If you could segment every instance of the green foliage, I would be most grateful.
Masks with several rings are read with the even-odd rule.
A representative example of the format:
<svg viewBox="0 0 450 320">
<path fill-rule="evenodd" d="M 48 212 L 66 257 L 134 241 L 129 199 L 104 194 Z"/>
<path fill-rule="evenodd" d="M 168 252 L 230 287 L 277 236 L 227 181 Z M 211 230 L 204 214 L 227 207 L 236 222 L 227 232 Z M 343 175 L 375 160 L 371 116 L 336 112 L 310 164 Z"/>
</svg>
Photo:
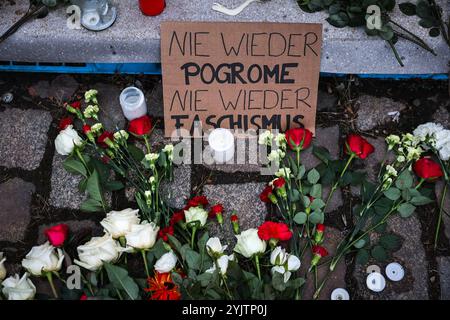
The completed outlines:
<svg viewBox="0 0 450 320">
<path fill-rule="evenodd" d="M 127 270 L 123 268 L 107 263 L 104 264 L 108 277 L 115 289 L 125 292 L 129 299 L 134 300 L 138 299 L 139 295 L 139 287 L 129 275 Z"/>
</svg>

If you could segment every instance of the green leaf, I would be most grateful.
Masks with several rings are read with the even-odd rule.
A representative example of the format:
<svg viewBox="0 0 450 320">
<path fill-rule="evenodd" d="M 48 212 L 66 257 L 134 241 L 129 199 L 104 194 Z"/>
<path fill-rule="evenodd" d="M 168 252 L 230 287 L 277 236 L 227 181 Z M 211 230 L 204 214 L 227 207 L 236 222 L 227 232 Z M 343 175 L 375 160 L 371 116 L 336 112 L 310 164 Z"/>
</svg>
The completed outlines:
<svg viewBox="0 0 450 320">
<path fill-rule="evenodd" d="M 171 235 L 167 235 L 170 243 L 174 248 L 175 250 L 181 254 L 183 253 L 182 244 L 175 237 Z"/>
<path fill-rule="evenodd" d="M 374 206 L 375 212 L 379 215 L 383 215 L 389 212 L 390 211 L 393 204 L 392 200 L 387 199 L 389 198 L 383 197 L 376 202 L 375 202 Z"/>
<path fill-rule="evenodd" d="M 309 217 L 309 222 L 313 224 L 323 223 L 324 221 L 324 213 L 320 211 L 314 211 Z"/>
<path fill-rule="evenodd" d="M 366 244 L 366 240 L 365 239 L 361 239 L 354 244 L 355 248 L 359 249 L 363 248 Z"/>
<path fill-rule="evenodd" d="M 427 197 L 420 195 L 421 196 L 416 196 L 411 199 L 411 203 L 416 206 L 419 206 L 428 204 L 434 202 L 433 200 Z"/>
<path fill-rule="evenodd" d="M 305 207 L 306 208 L 310 206 L 311 202 L 309 197 L 305 196 L 303 196 L 303 203 Z"/>
<path fill-rule="evenodd" d="M 395 251 L 401 248 L 401 238 L 398 236 L 394 234 L 385 234 L 381 236 L 379 240 L 379 244 L 383 247 L 388 250 Z"/>
<path fill-rule="evenodd" d="M 356 263 L 363 265 L 365 265 L 369 260 L 369 252 L 365 249 L 359 249 L 356 256 Z"/>
<path fill-rule="evenodd" d="M 390 188 L 384 192 L 384 195 L 389 199 L 393 201 L 394 201 L 398 200 L 401 196 L 401 191 L 398 189 L 394 187 L 392 187 Z"/>
<path fill-rule="evenodd" d="M 416 13 L 419 17 L 424 19 L 433 17 L 432 16 L 432 12 L 429 4 L 428 1 L 421 0 L 417 2 L 416 9 Z"/>
<path fill-rule="evenodd" d="M 314 199 L 310 205 L 310 208 L 313 210 L 317 210 L 322 208 L 325 207 L 325 203 L 322 199 L 318 198 L 320 199 Z"/>
<path fill-rule="evenodd" d="M 98 212 L 103 210 L 102 203 L 94 199 L 88 199 L 81 204 L 80 209 L 81 211 L 90 212 Z"/>
<path fill-rule="evenodd" d="M 432 28 L 431 30 L 430 28 L 429 35 L 431 37 L 438 37 L 440 34 L 440 29 L 438 28 Z"/>
<path fill-rule="evenodd" d="M 119 181 L 107 181 L 104 185 L 105 189 L 109 191 L 115 191 L 123 189 L 125 187 L 123 183 Z"/>
<path fill-rule="evenodd" d="M 300 165 L 297 177 L 298 179 L 302 179 L 306 171 L 306 169 L 304 165 Z"/>
<path fill-rule="evenodd" d="M 408 16 L 412 16 L 416 14 L 416 8 L 415 4 L 409 2 L 399 3 L 399 8 L 402 13 Z"/>
<path fill-rule="evenodd" d="M 422 19 L 419 21 L 419 25 L 424 28 L 427 29 L 435 26 L 435 24 L 436 24 L 434 19 Z"/>
<path fill-rule="evenodd" d="M 97 170 L 94 170 L 91 175 L 88 179 L 86 187 L 86 189 L 92 199 L 94 199 L 100 202 L 102 201 L 102 196 L 100 183 L 98 174 Z"/>
<path fill-rule="evenodd" d="M 308 172 L 307 179 L 309 183 L 313 185 L 317 183 L 319 181 L 320 177 L 320 173 L 314 168 Z"/>
<path fill-rule="evenodd" d="M 186 251 L 186 260 L 188 267 L 195 270 L 199 270 L 200 266 L 201 259 L 200 254 L 191 249 L 190 249 Z"/>
<path fill-rule="evenodd" d="M 132 278 L 128 276 L 128 271 L 120 267 L 107 263 L 104 264 L 108 277 L 114 287 L 125 292 L 131 300 L 136 300 L 139 295 L 139 288 Z"/>
<path fill-rule="evenodd" d="M 83 178 L 82 181 L 81 179 L 78 185 L 78 188 L 81 193 L 84 193 L 86 190 L 87 184 L 87 180 L 88 182 L 87 178 Z"/>
<path fill-rule="evenodd" d="M 85 167 L 82 162 L 79 161 L 71 158 L 67 158 L 63 163 L 63 166 L 65 170 L 71 173 L 84 175 L 82 176 L 87 177 L 87 172 Z"/>
<path fill-rule="evenodd" d="M 349 19 L 346 13 L 342 12 L 338 12 L 340 13 L 333 14 L 329 16 L 326 20 L 328 22 L 333 26 L 337 27 L 338 28 L 342 28 L 346 26 L 348 24 L 349 20 Z"/>
<path fill-rule="evenodd" d="M 404 170 L 398 177 L 395 183 L 396 187 L 401 190 L 408 189 L 412 187 L 413 185 L 413 178 L 409 170 Z"/>
<path fill-rule="evenodd" d="M 393 30 L 390 26 L 386 25 L 382 26 L 380 30 L 379 30 L 381 38 L 387 41 L 391 40 L 394 36 L 394 34 Z"/>
<path fill-rule="evenodd" d="M 292 202 L 296 202 L 300 200 L 301 195 L 299 191 L 296 189 L 291 189 L 289 193 L 289 198 Z"/>
<path fill-rule="evenodd" d="M 145 155 L 143 151 L 139 148 L 134 145 L 130 144 L 128 144 L 128 150 L 131 155 L 137 162 L 141 162 Z"/>
<path fill-rule="evenodd" d="M 307 214 L 304 212 L 299 212 L 294 216 L 293 221 L 300 225 L 301 225 L 305 223 L 307 219 Z"/>
<path fill-rule="evenodd" d="M 386 251 L 382 246 L 378 245 L 377 245 L 372 248 L 371 253 L 372 257 L 379 262 L 384 262 L 386 261 L 388 257 Z"/>
<path fill-rule="evenodd" d="M 310 192 L 310 196 L 312 196 L 314 198 L 321 198 L 322 196 L 322 185 L 320 184 L 314 184 L 311 188 Z"/>
<path fill-rule="evenodd" d="M 332 159 L 330 154 L 328 150 L 324 147 L 316 146 L 314 144 L 312 151 L 313 154 L 320 160 L 327 165 L 328 165 L 329 161 Z M 332 14 L 331 11 L 330 14 Z"/>
<path fill-rule="evenodd" d="M 276 291 L 284 291 L 286 288 L 287 287 L 285 282 L 284 281 L 284 275 L 278 272 L 274 272 L 272 276 L 272 285 Z"/>
<path fill-rule="evenodd" d="M 291 167 L 292 172 L 291 172 L 293 176 L 297 176 L 298 172 L 298 169 L 297 164 L 292 157 L 288 156 L 290 157 L 287 157 L 289 164 L 290 169 Z"/>
<path fill-rule="evenodd" d="M 398 208 L 398 212 L 399 212 L 401 217 L 406 218 L 412 215 L 416 208 L 415 206 L 409 203 L 402 203 Z"/>
</svg>

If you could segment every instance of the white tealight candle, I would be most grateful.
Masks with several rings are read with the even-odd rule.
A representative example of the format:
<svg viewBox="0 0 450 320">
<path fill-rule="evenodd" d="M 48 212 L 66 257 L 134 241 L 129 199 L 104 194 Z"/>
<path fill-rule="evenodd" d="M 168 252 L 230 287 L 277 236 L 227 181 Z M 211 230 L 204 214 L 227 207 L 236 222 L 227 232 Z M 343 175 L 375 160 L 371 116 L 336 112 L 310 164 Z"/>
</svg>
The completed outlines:
<svg viewBox="0 0 450 320">
<path fill-rule="evenodd" d="M 124 89 L 120 95 L 120 104 L 125 117 L 130 121 L 134 119 L 139 118 L 147 114 L 147 107 L 144 96 L 143 92 L 139 89 L 135 87 L 129 87 Z"/>
<path fill-rule="evenodd" d="M 379 292 L 383 291 L 386 285 L 386 282 L 384 277 L 382 274 L 375 272 L 368 274 L 366 281 L 366 284 L 369 289 L 375 292 Z"/>
<path fill-rule="evenodd" d="M 399 263 L 393 262 L 386 266 L 386 274 L 389 279 L 393 281 L 399 281 L 403 279 L 405 274 L 404 268 L 399 264 Z"/>
<path fill-rule="evenodd" d="M 350 297 L 348 291 L 343 288 L 337 288 L 333 290 L 331 294 L 331 300 L 350 300 Z"/>
<path fill-rule="evenodd" d="M 209 135 L 208 139 L 209 145 L 211 149 L 213 158 L 216 163 L 225 163 L 229 161 L 233 158 L 234 154 L 234 136 L 230 130 L 221 128 L 217 128 L 212 131 Z"/>
</svg>

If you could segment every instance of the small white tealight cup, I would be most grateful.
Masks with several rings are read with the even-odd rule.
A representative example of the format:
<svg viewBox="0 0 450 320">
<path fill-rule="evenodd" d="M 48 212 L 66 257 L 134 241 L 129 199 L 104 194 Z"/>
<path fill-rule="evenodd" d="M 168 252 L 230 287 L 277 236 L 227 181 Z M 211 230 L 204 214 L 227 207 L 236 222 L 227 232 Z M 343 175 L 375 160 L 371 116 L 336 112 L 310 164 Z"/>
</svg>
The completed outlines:
<svg viewBox="0 0 450 320">
<path fill-rule="evenodd" d="M 212 152 L 212 156 L 216 163 L 222 164 L 227 162 L 234 158 L 234 135 L 230 130 L 222 128 L 218 128 L 211 131 L 208 138 L 209 146 Z"/>
<path fill-rule="evenodd" d="M 147 114 L 147 107 L 145 99 L 143 92 L 139 89 L 135 87 L 127 87 L 121 92 L 120 97 L 120 104 L 125 117 L 130 121 L 134 119 L 139 118 Z"/>
<path fill-rule="evenodd" d="M 387 277 L 392 281 L 399 281 L 403 279 L 405 274 L 404 268 L 398 263 L 396 262 L 392 262 L 386 266 L 386 268 L 385 272 Z"/>
<path fill-rule="evenodd" d="M 333 290 L 331 294 L 331 300 L 350 300 L 350 297 L 348 291 L 343 288 L 337 288 Z"/>
<path fill-rule="evenodd" d="M 375 265 L 371 265 L 367 267 L 366 272 L 367 273 L 369 274 L 374 272 L 381 273 L 381 268 L 379 266 Z"/>
<path fill-rule="evenodd" d="M 386 283 L 384 276 L 382 274 L 375 272 L 368 274 L 366 281 L 366 284 L 368 288 L 372 291 L 376 292 L 380 292 L 384 290 Z"/>
</svg>

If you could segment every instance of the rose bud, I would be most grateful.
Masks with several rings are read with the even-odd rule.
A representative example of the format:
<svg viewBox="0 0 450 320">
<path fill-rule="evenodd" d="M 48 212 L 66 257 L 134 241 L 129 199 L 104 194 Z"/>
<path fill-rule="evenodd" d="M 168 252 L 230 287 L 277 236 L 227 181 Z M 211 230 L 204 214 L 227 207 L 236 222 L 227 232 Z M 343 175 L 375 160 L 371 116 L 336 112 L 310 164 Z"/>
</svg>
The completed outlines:
<svg viewBox="0 0 450 320">
<path fill-rule="evenodd" d="M 145 115 L 141 117 L 133 120 L 129 123 L 128 131 L 132 134 L 136 136 L 142 136 L 147 135 L 151 132 L 152 126 L 151 118 L 147 115 Z"/>
<path fill-rule="evenodd" d="M 275 179 L 272 184 L 273 186 L 276 190 L 277 195 L 285 199 L 287 198 L 286 187 L 285 189 L 286 180 L 282 177 L 278 177 L 280 178 Z"/>
<path fill-rule="evenodd" d="M 429 181 L 433 181 L 443 176 L 443 172 L 440 165 L 434 161 L 429 157 L 423 157 L 415 162 L 413 166 L 413 169 L 417 176 L 421 178 Z"/>
<path fill-rule="evenodd" d="M 91 131 L 91 127 L 89 125 L 85 124 L 84 124 L 82 129 L 84 134 L 86 135 L 91 142 L 95 142 L 95 139 Z"/>
<path fill-rule="evenodd" d="M 325 227 L 325 225 L 321 224 L 317 224 L 316 226 L 316 230 L 314 236 L 314 241 L 317 245 L 322 243 L 323 242 Z"/>
<path fill-rule="evenodd" d="M 311 261 L 311 266 L 309 270 L 310 270 L 318 264 L 321 258 L 325 257 L 328 255 L 328 251 L 323 247 L 319 245 L 314 245 L 312 249 L 313 257 Z"/>
<path fill-rule="evenodd" d="M 238 216 L 236 214 L 232 214 L 234 215 L 231 215 L 230 220 L 232 224 L 234 233 L 237 234 L 239 234 L 240 229 L 239 226 Z"/>
<path fill-rule="evenodd" d="M 292 128 L 294 129 L 290 129 L 285 132 L 285 137 L 288 144 L 290 148 L 294 151 L 298 151 L 303 150 L 309 147 L 311 143 L 312 139 L 312 132 L 307 129 L 303 128 Z"/>
<path fill-rule="evenodd" d="M 365 139 L 358 135 L 354 134 L 349 134 L 346 140 L 346 146 L 345 151 L 346 153 L 357 157 L 361 159 L 366 159 L 370 154 L 374 152 L 374 147 Z"/>
<path fill-rule="evenodd" d="M 269 185 L 264 189 L 260 195 L 261 202 L 262 201 L 266 203 L 272 202 L 273 204 L 277 204 L 278 201 L 277 200 L 276 196 L 273 194 L 273 190 L 271 186 Z"/>
<path fill-rule="evenodd" d="M 214 218 L 212 217 L 216 217 L 218 223 L 222 225 L 223 223 L 223 216 L 222 214 L 224 209 L 222 204 L 217 204 L 210 208 L 209 217 Z"/>
<path fill-rule="evenodd" d="M 73 118 L 71 117 L 65 117 L 61 119 L 59 123 L 59 129 L 60 131 L 66 129 L 69 125 L 73 124 Z"/>
<path fill-rule="evenodd" d="M 116 147 L 113 141 L 114 141 L 114 139 L 113 134 L 107 131 L 104 131 L 98 138 L 97 140 L 99 145 L 103 148 L 109 148 L 107 147 L 114 148 Z"/>
<path fill-rule="evenodd" d="M 62 247 L 67 239 L 68 235 L 69 229 L 68 225 L 64 224 L 59 224 L 45 230 L 44 233 L 45 235 L 48 239 L 51 244 L 55 247 Z"/>
</svg>

